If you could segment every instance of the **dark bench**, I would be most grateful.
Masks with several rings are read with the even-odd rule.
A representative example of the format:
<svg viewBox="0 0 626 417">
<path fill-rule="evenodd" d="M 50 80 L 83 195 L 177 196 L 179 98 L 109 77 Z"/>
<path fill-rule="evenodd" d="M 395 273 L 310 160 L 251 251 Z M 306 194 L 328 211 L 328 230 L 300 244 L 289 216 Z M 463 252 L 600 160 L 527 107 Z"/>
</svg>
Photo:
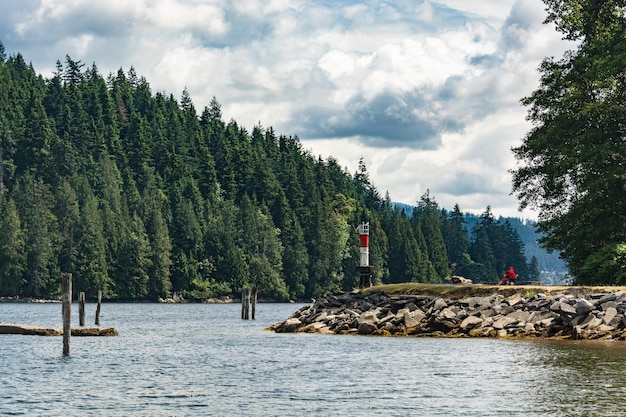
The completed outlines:
<svg viewBox="0 0 626 417">
<path fill-rule="evenodd" d="M 516 285 L 528 285 L 541 286 L 543 282 L 539 281 L 526 281 L 516 280 L 511 284 Z"/>
</svg>

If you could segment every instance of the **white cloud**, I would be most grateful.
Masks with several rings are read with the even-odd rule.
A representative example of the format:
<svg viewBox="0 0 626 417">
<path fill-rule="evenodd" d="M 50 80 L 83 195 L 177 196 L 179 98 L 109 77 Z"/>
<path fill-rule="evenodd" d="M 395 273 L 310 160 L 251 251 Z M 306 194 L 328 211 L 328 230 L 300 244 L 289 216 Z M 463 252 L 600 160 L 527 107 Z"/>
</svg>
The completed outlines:
<svg viewBox="0 0 626 417">
<path fill-rule="evenodd" d="M 145 75 L 154 90 L 178 95 L 187 87 L 199 111 L 216 95 L 226 120 L 232 119 L 249 128 L 258 123 L 273 127 L 279 134 L 298 135 L 315 155 L 334 156 L 353 173 L 363 156 L 374 183 L 383 192 L 389 189 L 392 199 L 413 204 L 427 189 L 446 208 L 458 202 L 463 210 L 481 211 L 490 204 L 495 212 L 515 216 L 517 203 L 510 195 L 510 178 L 507 172 L 515 163 L 510 148 L 519 144 L 528 127 L 518 100 L 537 87 L 537 66 L 545 55 L 560 56 L 565 46 L 553 28 L 541 24 L 545 14 L 542 0 L 464 0 L 309 2 L 301 0 L 250 0 L 242 3 L 217 0 L 112 0 L 105 2 L 76 0 L 2 1 L 3 11 L 0 16 L 0 38 L 9 52 L 19 51 L 46 75 L 67 54 L 88 64 L 95 62 L 103 73 L 133 66 L 139 75 Z"/>
<path fill-rule="evenodd" d="M 232 6 L 237 12 L 257 19 L 268 15 L 278 13 L 286 10 L 298 8 L 302 6 L 297 1 L 279 0 L 259 1 L 261 0 L 246 0 L 248 1 L 234 2 Z"/>
<path fill-rule="evenodd" d="M 356 66 L 355 59 L 347 53 L 337 50 L 329 50 L 319 61 L 319 67 L 328 74 L 330 80 L 336 83 L 341 83 L 341 76 L 350 76 L 353 72 Z"/>
<path fill-rule="evenodd" d="M 515 3 L 516 0 L 477 0 L 473 1 L 463 0 L 438 0 L 435 2 L 456 10 L 460 10 L 467 13 L 479 16 L 485 16 L 494 18 L 500 21 L 505 19 L 509 15 L 511 8 Z"/>
<path fill-rule="evenodd" d="M 425 0 L 417 7 L 417 18 L 422 21 L 427 22 L 431 22 L 434 18 L 435 11 L 433 9 L 432 5 L 429 0 Z"/>
<path fill-rule="evenodd" d="M 223 35 L 227 33 L 229 29 L 229 25 L 224 21 L 224 16 L 220 1 L 214 4 L 203 2 L 184 2 L 173 0 L 167 0 L 147 1 L 141 6 L 148 22 L 162 29 L 168 30 L 195 31 L 209 35 Z"/>
</svg>

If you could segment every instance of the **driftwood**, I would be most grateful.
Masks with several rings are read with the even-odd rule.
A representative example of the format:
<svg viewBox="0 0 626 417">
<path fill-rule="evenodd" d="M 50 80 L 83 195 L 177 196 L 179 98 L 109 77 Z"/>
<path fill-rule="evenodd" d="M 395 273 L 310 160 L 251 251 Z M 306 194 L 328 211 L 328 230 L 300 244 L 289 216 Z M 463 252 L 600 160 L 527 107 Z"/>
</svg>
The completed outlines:
<svg viewBox="0 0 626 417">
<path fill-rule="evenodd" d="M 62 329 L 58 328 L 46 328 L 34 326 L 18 324 L 10 324 L 2 323 L 0 326 L 0 334 L 11 334 L 28 335 L 51 336 L 61 336 L 63 333 Z"/>
<path fill-rule="evenodd" d="M 71 328 L 71 336 L 118 336 L 118 333 L 115 328 L 110 327 L 108 328 Z"/>
<path fill-rule="evenodd" d="M 47 328 L 21 324 L 0 323 L 0 334 L 34 335 L 43 336 L 62 336 L 64 331 L 60 328 Z M 118 332 L 113 328 L 71 328 L 71 336 L 117 336 Z"/>
</svg>

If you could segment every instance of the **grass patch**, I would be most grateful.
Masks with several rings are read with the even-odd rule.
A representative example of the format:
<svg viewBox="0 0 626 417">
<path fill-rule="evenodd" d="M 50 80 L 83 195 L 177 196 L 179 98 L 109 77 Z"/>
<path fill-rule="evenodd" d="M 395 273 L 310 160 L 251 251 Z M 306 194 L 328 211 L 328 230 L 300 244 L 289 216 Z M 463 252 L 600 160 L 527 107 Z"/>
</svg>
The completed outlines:
<svg viewBox="0 0 626 417">
<path fill-rule="evenodd" d="M 589 294 L 603 292 L 626 291 L 626 287 L 612 287 L 604 286 L 600 287 L 580 286 L 505 286 L 481 284 L 461 285 L 417 283 L 400 283 L 392 284 L 380 285 L 365 289 L 361 291 L 366 294 L 377 291 L 381 291 L 391 295 L 420 295 L 432 297 L 439 297 L 453 300 L 476 296 L 485 296 L 498 295 L 508 297 L 517 294 L 527 297 L 541 293 L 548 295 L 555 293 L 569 293 L 579 297 Z"/>
</svg>

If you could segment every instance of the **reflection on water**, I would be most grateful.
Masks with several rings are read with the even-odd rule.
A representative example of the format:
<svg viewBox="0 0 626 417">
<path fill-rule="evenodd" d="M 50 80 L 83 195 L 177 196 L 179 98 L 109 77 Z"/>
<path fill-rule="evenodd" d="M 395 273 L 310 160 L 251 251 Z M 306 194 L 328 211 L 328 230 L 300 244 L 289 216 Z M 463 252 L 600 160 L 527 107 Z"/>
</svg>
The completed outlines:
<svg viewBox="0 0 626 417">
<path fill-rule="evenodd" d="M 542 371 L 537 373 L 538 379 L 529 391 L 536 398 L 535 402 L 548 414 L 561 416 L 626 416 L 626 374 L 624 370 L 624 361 L 626 357 L 626 343 L 621 342 L 585 341 L 545 341 L 534 344 L 534 354 L 529 361 L 529 366 Z"/>
<path fill-rule="evenodd" d="M 113 338 L 73 338 L 70 358 L 62 357 L 62 338 L 25 336 L 0 336 L 0 415 L 59 415 L 168 416 L 172 415 L 261 416 L 314 415 L 319 416 L 625 416 L 626 376 L 623 370 L 626 342 L 514 341 L 490 339 L 446 339 L 277 334 L 262 329 L 287 317 L 300 306 L 284 304 L 262 304 L 257 307 L 257 321 L 240 321 L 240 307 L 235 305 L 104 304 L 102 314 L 102 325 L 116 327 L 121 336 Z M 60 305 L 0 304 L 0 321 L 58 327 L 61 318 Z"/>
</svg>

